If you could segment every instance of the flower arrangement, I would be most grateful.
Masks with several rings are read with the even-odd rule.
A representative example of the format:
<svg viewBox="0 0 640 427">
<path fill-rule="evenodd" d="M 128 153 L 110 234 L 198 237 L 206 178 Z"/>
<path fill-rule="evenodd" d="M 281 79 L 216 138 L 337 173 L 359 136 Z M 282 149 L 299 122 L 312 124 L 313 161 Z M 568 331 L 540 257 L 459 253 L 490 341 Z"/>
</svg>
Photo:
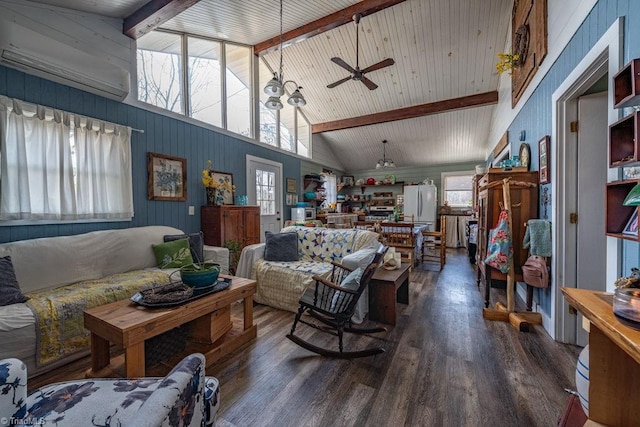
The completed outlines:
<svg viewBox="0 0 640 427">
<path fill-rule="evenodd" d="M 222 175 L 214 176 L 214 172 L 212 168 L 212 161 L 207 159 L 207 168 L 202 170 L 202 178 L 201 180 L 207 191 L 207 203 L 209 204 L 222 205 L 224 200 L 227 195 L 233 196 L 234 191 L 235 193 L 236 186 L 232 184 L 229 175 Z"/>
<path fill-rule="evenodd" d="M 496 64 L 496 69 L 499 74 L 501 74 L 506 71 L 510 71 L 509 72 L 519 65 L 520 55 L 515 53 L 498 53 L 497 55 L 499 60 Z"/>
</svg>

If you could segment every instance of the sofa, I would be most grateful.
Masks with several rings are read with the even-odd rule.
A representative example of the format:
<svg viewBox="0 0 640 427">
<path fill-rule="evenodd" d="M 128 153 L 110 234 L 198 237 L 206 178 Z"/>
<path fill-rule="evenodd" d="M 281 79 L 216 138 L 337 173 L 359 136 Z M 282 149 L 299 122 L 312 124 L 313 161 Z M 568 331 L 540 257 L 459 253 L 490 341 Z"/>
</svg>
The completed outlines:
<svg viewBox="0 0 640 427">
<path fill-rule="evenodd" d="M 253 300 L 258 303 L 293 312 L 297 312 L 299 300 L 306 288 L 314 284 L 313 275 L 329 278 L 332 268 L 331 261 L 339 261 L 353 269 L 367 262 L 379 246 L 379 234 L 368 230 L 319 228 L 290 226 L 282 229 L 280 233 L 297 233 L 298 261 L 268 261 L 264 259 L 265 243 L 249 245 L 243 249 L 238 264 L 236 275 L 257 280 L 257 289 Z M 368 311 L 368 295 L 362 295 L 353 322 L 360 323 Z"/>
<path fill-rule="evenodd" d="M 0 426 L 19 425 L 114 426 L 158 427 L 163 426 L 213 426 L 219 405 L 219 385 L 216 378 L 205 376 L 205 357 L 201 354 L 195 353 L 186 357 L 174 367 L 168 375 L 162 378 L 158 377 L 114 379 L 96 379 L 63 382 L 47 385 L 27 395 L 27 367 L 16 358 L 0 360 L 0 387 L 7 392 L 0 393 Z"/>
<path fill-rule="evenodd" d="M 23 294 L 30 299 L 24 303 L 17 303 L 0 307 L 0 358 L 18 358 L 25 363 L 31 376 L 40 374 L 89 354 L 90 338 L 89 332 L 84 328 L 83 311 L 87 308 L 127 298 L 143 288 L 170 283 L 170 274 L 176 269 L 159 270 L 152 245 L 163 243 L 165 235 L 184 235 L 180 229 L 163 226 L 148 226 L 90 232 L 84 234 L 18 241 L 0 244 L 0 258 L 10 256 L 17 282 Z M 204 258 L 221 264 L 221 273 L 228 272 L 229 253 L 227 249 L 205 246 Z"/>
</svg>

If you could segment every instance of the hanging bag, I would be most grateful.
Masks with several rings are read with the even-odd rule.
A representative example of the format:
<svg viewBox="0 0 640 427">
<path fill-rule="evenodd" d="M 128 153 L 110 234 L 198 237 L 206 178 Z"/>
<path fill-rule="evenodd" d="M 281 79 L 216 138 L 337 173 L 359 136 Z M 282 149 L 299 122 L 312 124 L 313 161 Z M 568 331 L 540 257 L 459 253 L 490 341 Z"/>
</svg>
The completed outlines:
<svg viewBox="0 0 640 427">
<path fill-rule="evenodd" d="M 509 233 L 508 218 L 508 213 L 504 209 L 500 214 L 495 228 L 490 230 L 487 251 L 487 256 L 485 260 L 485 263 L 490 266 L 497 269 L 503 273 L 507 273 L 509 270 L 510 263 L 513 257 L 513 246 L 511 237 Z"/>
<path fill-rule="evenodd" d="M 546 259 L 543 257 L 535 255 L 530 255 L 524 265 L 522 265 L 523 279 L 528 285 L 540 288 L 547 288 L 549 285 L 549 271 L 546 263 Z"/>
</svg>

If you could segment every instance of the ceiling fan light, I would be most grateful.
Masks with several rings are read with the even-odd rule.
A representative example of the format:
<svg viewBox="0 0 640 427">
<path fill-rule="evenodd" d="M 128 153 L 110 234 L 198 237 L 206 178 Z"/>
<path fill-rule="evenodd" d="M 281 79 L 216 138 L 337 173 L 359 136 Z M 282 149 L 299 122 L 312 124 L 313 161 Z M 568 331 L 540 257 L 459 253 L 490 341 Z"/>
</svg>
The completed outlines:
<svg viewBox="0 0 640 427">
<path fill-rule="evenodd" d="M 265 94 L 269 95 L 271 97 L 275 96 L 278 97 L 282 96 L 284 93 L 284 89 L 282 84 L 278 78 L 276 73 L 274 73 L 274 77 L 266 84 L 263 90 Z"/>
<path fill-rule="evenodd" d="M 265 106 L 267 109 L 274 110 L 279 110 L 283 108 L 283 105 L 279 97 L 275 96 L 272 96 L 268 98 L 269 99 L 265 102 Z"/>
<path fill-rule="evenodd" d="M 301 88 L 297 88 L 289 98 L 288 97 L 287 103 L 295 107 L 302 107 L 306 105 L 306 101 L 303 96 L 299 90 Z"/>
</svg>

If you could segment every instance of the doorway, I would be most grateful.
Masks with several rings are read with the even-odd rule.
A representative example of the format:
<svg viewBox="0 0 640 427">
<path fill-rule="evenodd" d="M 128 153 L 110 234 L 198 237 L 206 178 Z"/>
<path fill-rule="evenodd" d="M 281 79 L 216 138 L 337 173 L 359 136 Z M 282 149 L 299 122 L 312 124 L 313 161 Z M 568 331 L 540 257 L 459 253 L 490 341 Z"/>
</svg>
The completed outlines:
<svg viewBox="0 0 640 427">
<path fill-rule="evenodd" d="M 552 238 L 554 246 L 552 261 L 551 320 L 553 327 L 547 329 L 554 339 L 562 342 L 586 345 L 586 335 L 582 332 L 581 320 L 569 308 L 562 295 L 561 287 L 583 288 L 605 290 L 611 278 L 618 274 L 617 261 L 620 254 L 618 241 L 605 237 L 604 220 L 604 194 L 606 182 L 617 176 L 617 172 L 608 168 L 608 151 L 607 134 L 608 124 L 617 121 L 618 112 L 613 109 L 612 96 L 609 77 L 605 94 L 583 95 L 605 76 L 613 76 L 621 67 L 622 18 L 618 18 L 552 95 L 553 122 L 551 145 L 553 163 L 551 191 L 552 195 Z M 577 122 L 579 131 L 572 131 L 572 122 Z M 573 213 L 577 214 L 577 224 L 574 218 Z"/>
<path fill-rule="evenodd" d="M 260 241 L 264 242 L 265 231 L 276 233 L 282 228 L 281 218 L 282 220 L 282 164 L 280 163 L 248 155 L 246 158 L 247 168 L 247 189 L 249 204 L 260 206 Z"/>
</svg>

